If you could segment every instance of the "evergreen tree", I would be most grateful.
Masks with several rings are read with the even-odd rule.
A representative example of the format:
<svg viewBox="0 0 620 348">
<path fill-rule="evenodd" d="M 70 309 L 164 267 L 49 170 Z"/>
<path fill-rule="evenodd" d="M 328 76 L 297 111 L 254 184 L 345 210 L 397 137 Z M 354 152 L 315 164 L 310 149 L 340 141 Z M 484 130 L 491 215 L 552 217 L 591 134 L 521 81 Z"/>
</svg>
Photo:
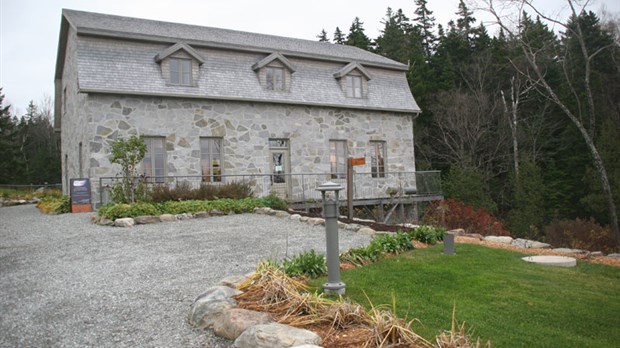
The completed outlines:
<svg viewBox="0 0 620 348">
<path fill-rule="evenodd" d="M 428 60 L 430 59 L 435 49 L 437 38 L 433 32 L 435 25 L 435 17 L 432 16 L 433 12 L 427 8 L 427 0 L 415 0 L 416 9 L 413 13 L 417 16 L 412 20 L 417 23 L 419 28 L 422 39 L 423 46 L 425 54 L 425 58 Z"/>
<path fill-rule="evenodd" d="M 350 46 L 354 46 L 362 49 L 370 51 L 372 48 L 372 43 L 370 39 L 366 36 L 365 31 L 363 27 L 363 22 L 360 21 L 359 17 L 355 17 L 355 18 L 350 28 L 345 44 Z"/>
<path fill-rule="evenodd" d="M 382 23 L 385 25 L 381 32 L 382 34 L 375 40 L 376 44 L 376 53 L 380 54 L 403 63 L 407 63 L 411 58 L 412 43 L 409 36 L 412 34 L 412 28 L 407 17 L 403 13 L 400 9 L 395 13 L 388 7 L 385 19 Z"/>
<path fill-rule="evenodd" d="M 336 44 L 341 44 L 341 45 L 345 44 L 346 40 L 344 35 L 340 29 L 339 27 L 336 27 L 334 34 L 333 41 Z"/>
<path fill-rule="evenodd" d="M 473 12 L 469 10 L 464 1 L 465 0 L 459 0 L 458 10 L 456 13 L 459 17 L 456 23 L 456 28 L 458 33 L 465 38 L 469 39 L 470 35 L 472 32 L 473 25 L 476 20 L 473 16 Z"/>
<path fill-rule="evenodd" d="M 329 39 L 327 38 L 327 34 L 325 30 L 323 28 L 320 33 L 317 36 L 319 42 L 329 42 Z"/>
<path fill-rule="evenodd" d="M 19 153 L 17 129 L 15 120 L 10 113 L 10 106 L 3 106 L 4 96 L 2 93 L 2 88 L 0 88 L 0 184 L 12 184 L 16 183 L 20 176 L 19 169 L 20 157 Z"/>
</svg>

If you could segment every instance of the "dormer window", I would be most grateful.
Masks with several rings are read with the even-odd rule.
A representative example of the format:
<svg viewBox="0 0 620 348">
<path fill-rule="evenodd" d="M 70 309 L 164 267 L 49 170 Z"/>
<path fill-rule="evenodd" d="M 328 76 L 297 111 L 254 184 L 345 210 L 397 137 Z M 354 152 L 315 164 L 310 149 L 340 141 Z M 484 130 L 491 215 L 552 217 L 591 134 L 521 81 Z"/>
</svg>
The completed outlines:
<svg viewBox="0 0 620 348">
<path fill-rule="evenodd" d="M 346 93 L 347 97 L 354 98 L 362 98 L 362 77 L 360 76 L 348 75 L 346 77 Z"/>
<path fill-rule="evenodd" d="M 192 61 L 189 59 L 174 58 L 170 58 L 169 65 L 170 63 L 170 83 L 175 84 L 188 86 L 192 85 Z"/>
<path fill-rule="evenodd" d="M 258 80 L 261 85 L 265 90 L 272 91 L 282 91 L 286 92 L 290 91 L 292 80 L 292 74 L 296 71 L 290 62 L 290 61 L 281 54 L 276 52 L 262 59 L 253 65 L 252 68 L 257 74 Z"/>
<path fill-rule="evenodd" d="M 167 85 L 186 86 L 196 86 L 199 79 L 200 71 L 199 66 L 205 62 L 204 58 L 194 49 L 187 44 L 180 42 L 158 53 L 155 57 L 155 61 L 160 64 L 162 75 Z"/>
<path fill-rule="evenodd" d="M 276 67 L 265 67 L 266 77 L 266 90 L 283 91 L 284 89 L 284 68 Z"/>
<path fill-rule="evenodd" d="M 334 76 L 339 82 L 344 94 L 349 98 L 366 98 L 368 95 L 368 81 L 372 79 L 367 70 L 360 64 L 356 62 L 351 62 L 335 73 Z"/>
</svg>

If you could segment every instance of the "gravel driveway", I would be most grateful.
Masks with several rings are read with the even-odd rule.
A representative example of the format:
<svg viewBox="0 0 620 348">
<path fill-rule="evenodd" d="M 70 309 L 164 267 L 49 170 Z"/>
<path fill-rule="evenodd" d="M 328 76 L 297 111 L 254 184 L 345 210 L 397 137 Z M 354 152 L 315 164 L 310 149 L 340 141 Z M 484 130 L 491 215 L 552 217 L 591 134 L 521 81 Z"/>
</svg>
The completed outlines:
<svg viewBox="0 0 620 348">
<path fill-rule="evenodd" d="M 285 254 L 287 232 L 289 236 L 288 256 L 310 248 L 324 252 L 324 228 L 271 216 L 248 214 L 181 221 L 124 228 L 104 227 L 89 223 L 91 214 L 70 214 L 50 216 L 40 214 L 34 206 L 0 207 L 0 347 L 229 347 L 229 342 L 215 338 L 210 333 L 194 330 L 185 322 L 188 309 L 195 297 L 227 275 L 243 274 L 252 270 L 259 261 L 271 257 L 283 258 Z M 341 250 L 369 243 L 369 236 L 341 230 L 340 234 Z"/>
</svg>

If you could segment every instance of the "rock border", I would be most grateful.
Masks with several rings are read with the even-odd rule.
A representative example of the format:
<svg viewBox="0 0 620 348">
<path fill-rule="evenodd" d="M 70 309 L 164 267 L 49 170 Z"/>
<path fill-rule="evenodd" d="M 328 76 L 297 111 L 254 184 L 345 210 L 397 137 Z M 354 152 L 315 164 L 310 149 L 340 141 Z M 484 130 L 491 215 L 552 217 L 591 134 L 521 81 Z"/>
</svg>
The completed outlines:
<svg viewBox="0 0 620 348">
<path fill-rule="evenodd" d="M 620 259 L 620 254 L 614 253 L 607 255 L 600 251 L 591 252 L 586 250 L 565 248 L 555 248 L 550 244 L 528 239 L 516 238 L 508 236 L 483 236 L 479 234 L 468 234 L 462 229 L 456 229 L 445 232 L 453 234 L 458 237 L 463 237 L 509 245 L 524 249 L 544 249 L 553 251 L 564 254 L 591 257 L 608 257 Z M 131 227 L 141 224 L 150 224 L 164 222 L 172 222 L 190 219 L 205 218 L 216 216 L 233 215 L 237 214 L 232 211 L 227 214 L 218 210 L 214 209 L 208 212 L 204 211 L 194 213 L 170 214 L 163 214 L 159 216 L 140 216 L 133 218 L 120 218 L 115 220 L 111 220 L 96 215 L 92 217 L 92 222 L 104 226 L 125 227 Z M 281 218 L 286 218 L 316 226 L 324 226 L 325 222 L 323 218 L 303 216 L 299 214 L 265 207 L 255 207 L 251 213 L 273 216 Z M 353 223 L 348 224 L 338 221 L 338 228 L 346 230 L 371 235 L 395 233 L 388 231 L 376 231 L 371 228 L 361 224 Z M 405 228 L 414 229 L 419 225 L 405 223 L 398 225 Z M 372 220 L 366 220 L 354 218 L 354 221 L 362 222 Z"/>
<path fill-rule="evenodd" d="M 187 319 L 189 324 L 193 327 L 200 330 L 210 329 L 218 336 L 233 341 L 233 348 L 248 348 L 252 347 L 261 348 L 308 347 L 321 348 L 322 338 L 317 334 L 311 331 L 273 322 L 272 317 L 269 313 L 238 308 L 236 301 L 233 297 L 242 293 L 237 287 L 252 274 L 247 274 L 243 276 L 230 276 L 223 279 L 215 286 L 209 288 L 195 299 L 190 308 Z"/>
</svg>

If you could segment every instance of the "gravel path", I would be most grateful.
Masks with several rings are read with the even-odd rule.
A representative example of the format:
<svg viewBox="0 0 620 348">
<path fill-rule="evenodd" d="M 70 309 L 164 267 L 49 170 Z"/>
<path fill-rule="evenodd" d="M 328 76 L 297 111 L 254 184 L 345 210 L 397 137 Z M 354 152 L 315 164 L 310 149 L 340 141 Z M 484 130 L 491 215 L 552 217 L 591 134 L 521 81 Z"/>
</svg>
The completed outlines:
<svg viewBox="0 0 620 348">
<path fill-rule="evenodd" d="M 227 275 L 243 274 L 252 270 L 259 261 L 271 257 L 281 258 L 285 256 L 287 232 L 289 236 L 288 256 L 311 248 L 324 252 L 324 228 L 271 216 L 248 214 L 136 226 L 128 229 L 98 226 L 90 223 L 90 214 L 41 215 L 33 205 L 0 208 L 0 347 L 229 347 L 229 342 L 215 338 L 212 334 L 194 330 L 185 322 L 188 309 L 195 297 Z M 367 244 L 370 236 L 344 231 L 340 231 L 341 249 Z"/>
</svg>

